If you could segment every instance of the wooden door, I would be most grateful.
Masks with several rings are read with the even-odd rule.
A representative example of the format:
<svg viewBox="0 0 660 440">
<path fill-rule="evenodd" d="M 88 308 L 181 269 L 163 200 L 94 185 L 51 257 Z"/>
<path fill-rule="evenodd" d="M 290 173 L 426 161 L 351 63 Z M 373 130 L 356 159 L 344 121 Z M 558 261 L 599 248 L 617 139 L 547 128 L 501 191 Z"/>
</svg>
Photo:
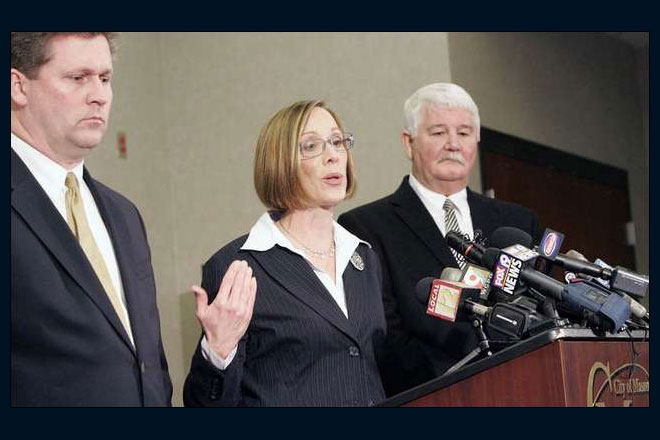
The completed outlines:
<svg viewBox="0 0 660 440">
<path fill-rule="evenodd" d="M 482 179 L 484 192 L 492 189 L 496 198 L 513 202 L 526 206 L 536 211 L 542 228 L 549 227 L 565 234 L 565 239 L 561 249 L 562 253 L 574 248 L 592 261 L 598 257 L 613 266 L 619 265 L 635 270 L 634 246 L 627 244 L 626 227 L 631 220 L 627 171 L 487 129 L 483 128 L 480 149 Z"/>
</svg>

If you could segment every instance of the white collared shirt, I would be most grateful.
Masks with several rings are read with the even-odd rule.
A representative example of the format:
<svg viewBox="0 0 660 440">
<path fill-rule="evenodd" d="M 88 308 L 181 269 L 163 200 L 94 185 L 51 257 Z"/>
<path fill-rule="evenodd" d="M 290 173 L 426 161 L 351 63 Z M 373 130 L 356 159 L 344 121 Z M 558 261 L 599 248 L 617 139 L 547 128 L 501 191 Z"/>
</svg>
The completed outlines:
<svg viewBox="0 0 660 440">
<path fill-rule="evenodd" d="M 453 202 L 456 207 L 456 216 L 459 226 L 464 234 L 468 234 L 472 241 L 474 238 L 474 234 L 469 205 L 467 199 L 467 191 L 465 187 L 457 193 L 453 194 L 448 197 L 442 194 L 432 191 L 419 182 L 411 173 L 409 176 L 409 184 L 418 196 L 438 227 L 444 237 L 446 233 L 445 228 L 445 215 L 443 206 L 447 197 Z"/>
<path fill-rule="evenodd" d="M 119 294 L 125 319 L 129 322 L 124 293 L 117 261 L 110 237 L 91 193 L 83 178 L 83 171 L 84 161 L 71 170 L 66 169 L 12 133 L 11 138 L 11 147 L 27 167 L 65 221 L 67 221 L 66 206 L 66 193 L 67 189 L 65 185 L 66 176 L 68 172 L 73 172 L 77 179 L 88 223 L 95 241 L 100 251 L 114 287 Z M 130 332 L 128 336 L 132 339 Z"/>
<path fill-rule="evenodd" d="M 277 245 L 288 249 L 304 258 L 311 266 L 315 274 L 328 291 L 346 317 L 348 318 L 348 312 L 346 302 L 346 298 L 343 281 L 343 274 L 353 254 L 361 242 L 371 246 L 348 231 L 336 222 L 333 222 L 335 246 L 335 260 L 336 274 L 334 282 L 329 274 L 314 265 L 312 261 L 308 259 L 304 251 L 291 242 L 276 225 L 275 220 L 271 217 L 271 213 L 266 212 L 258 220 L 252 228 L 246 241 L 240 249 L 263 252 L 269 250 Z M 236 353 L 236 346 L 224 361 L 209 348 L 205 336 L 201 345 L 203 356 L 219 369 L 224 370 L 233 359 Z"/>
</svg>

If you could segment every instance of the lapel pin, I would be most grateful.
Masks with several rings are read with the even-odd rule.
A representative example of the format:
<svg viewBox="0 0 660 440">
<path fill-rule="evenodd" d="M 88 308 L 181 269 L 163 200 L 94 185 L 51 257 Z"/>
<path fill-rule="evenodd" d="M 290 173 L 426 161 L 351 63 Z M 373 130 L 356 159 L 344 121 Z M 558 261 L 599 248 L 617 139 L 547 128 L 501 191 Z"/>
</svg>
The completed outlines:
<svg viewBox="0 0 660 440">
<path fill-rule="evenodd" d="M 351 257 L 350 260 L 351 264 L 359 271 L 363 271 L 365 266 L 363 261 L 359 254 L 356 252 L 354 252 Z"/>
</svg>

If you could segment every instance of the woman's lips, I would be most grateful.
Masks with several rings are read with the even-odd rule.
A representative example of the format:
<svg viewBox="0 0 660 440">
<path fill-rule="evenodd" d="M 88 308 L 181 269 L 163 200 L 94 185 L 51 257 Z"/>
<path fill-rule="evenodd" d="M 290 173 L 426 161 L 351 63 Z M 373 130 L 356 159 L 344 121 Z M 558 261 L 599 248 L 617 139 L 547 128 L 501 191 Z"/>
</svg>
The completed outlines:
<svg viewBox="0 0 660 440">
<path fill-rule="evenodd" d="M 344 177 L 343 175 L 334 173 L 324 176 L 322 180 L 326 183 L 330 185 L 340 185 L 343 183 Z"/>
</svg>

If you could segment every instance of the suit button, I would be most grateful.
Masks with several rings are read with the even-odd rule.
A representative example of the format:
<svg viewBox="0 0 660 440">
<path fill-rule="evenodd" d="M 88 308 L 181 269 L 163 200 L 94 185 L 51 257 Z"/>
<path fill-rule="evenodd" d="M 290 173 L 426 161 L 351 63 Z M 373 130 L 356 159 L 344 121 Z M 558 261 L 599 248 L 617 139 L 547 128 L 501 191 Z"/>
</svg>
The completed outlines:
<svg viewBox="0 0 660 440">
<path fill-rule="evenodd" d="M 358 347 L 354 346 L 350 346 L 349 349 L 349 355 L 353 357 L 358 357 L 360 354 Z"/>
<path fill-rule="evenodd" d="M 146 367 L 144 362 L 141 362 L 140 367 L 141 373 L 145 374 Z"/>
<path fill-rule="evenodd" d="M 209 398 L 212 400 L 216 400 L 218 396 L 219 388 L 219 380 L 215 377 L 212 382 L 211 390 Z"/>
</svg>

